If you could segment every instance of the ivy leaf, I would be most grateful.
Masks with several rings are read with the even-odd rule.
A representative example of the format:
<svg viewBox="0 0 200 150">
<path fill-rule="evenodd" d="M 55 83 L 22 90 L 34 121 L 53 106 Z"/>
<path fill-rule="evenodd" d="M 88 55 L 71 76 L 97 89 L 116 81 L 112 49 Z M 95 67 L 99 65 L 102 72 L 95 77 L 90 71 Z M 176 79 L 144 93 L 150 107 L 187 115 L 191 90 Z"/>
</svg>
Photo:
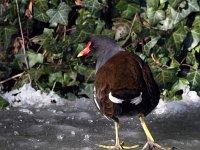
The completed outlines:
<svg viewBox="0 0 200 150">
<path fill-rule="evenodd" d="M 90 98 L 92 99 L 93 98 L 93 94 L 94 84 L 86 84 L 86 83 L 82 85 L 84 86 L 79 93 L 79 95 L 86 95 Z"/>
<path fill-rule="evenodd" d="M 44 58 L 42 54 L 38 53 L 36 53 L 32 50 L 29 50 L 28 53 L 28 63 L 30 68 L 32 68 L 35 64 L 39 63 L 43 63 Z"/>
<path fill-rule="evenodd" d="M 182 92 L 178 92 L 187 88 L 189 84 L 189 81 L 188 80 L 183 78 L 179 78 L 173 85 L 170 90 L 170 92 L 169 90 L 167 94 L 168 98 L 170 98 L 176 100 L 182 99 L 181 98 L 181 96 Z"/>
<path fill-rule="evenodd" d="M 174 32 L 173 32 L 171 36 L 168 40 L 165 45 L 166 45 L 166 48 L 171 48 L 175 51 L 175 55 L 177 55 L 181 53 L 181 47 L 183 43 L 185 38 L 186 38 L 188 31 L 188 27 L 182 26 L 181 26 Z"/>
<path fill-rule="evenodd" d="M 147 43 L 146 43 L 144 47 L 145 53 L 147 56 L 150 55 L 150 49 L 154 47 L 157 42 L 160 38 L 159 34 L 158 36 L 152 36 L 150 41 Z"/>
<path fill-rule="evenodd" d="M 195 19 L 192 25 L 194 27 L 200 27 L 200 16 L 198 14 L 195 18 Z"/>
<path fill-rule="evenodd" d="M 159 85 L 163 88 L 167 88 L 169 85 L 170 84 L 175 81 L 177 69 L 175 68 L 158 68 L 155 70 L 154 68 L 155 73 L 154 71 L 154 75 L 155 79 Z"/>
<path fill-rule="evenodd" d="M 187 53 L 186 62 L 188 64 L 195 64 L 196 60 L 195 55 L 195 51 L 191 51 L 193 52 L 189 52 Z"/>
<path fill-rule="evenodd" d="M 200 8 L 197 2 L 197 0 L 191 0 L 186 2 L 188 2 L 188 7 L 183 8 L 182 7 L 181 12 L 179 12 L 175 11 L 171 6 L 171 15 L 173 20 L 174 20 L 173 24 L 176 24 L 186 17 L 192 12 L 196 12 L 200 11 Z"/>
<path fill-rule="evenodd" d="M 146 12 L 148 20 L 149 23 L 153 25 L 155 25 L 164 20 L 165 18 L 165 12 L 162 10 L 155 10 L 151 7 L 149 8 L 147 8 L 147 12 Z"/>
<path fill-rule="evenodd" d="M 0 29 L 0 35 L 3 40 L 3 45 L 4 49 L 7 49 L 9 46 L 12 35 L 16 33 L 17 31 L 16 27 L 12 26 L 8 26 L 4 27 L 1 31 Z"/>
<path fill-rule="evenodd" d="M 52 29 L 44 28 L 44 30 L 42 34 L 33 38 L 32 41 L 35 43 L 39 43 L 37 44 L 43 45 L 46 41 L 48 44 L 49 40 L 50 42 L 53 37 L 53 31 L 55 30 Z"/>
<path fill-rule="evenodd" d="M 5 99 L 0 96 L 0 109 L 1 109 L 8 106 L 9 104 Z"/>
<path fill-rule="evenodd" d="M 44 0 L 34 0 L 34 2 L 35 6 L 39 7 L 40 7 L 41 10 L 47 10 L 48 8 L 48 1 Z M 35 9 L 36 7 L 33 8 Z"/>
<path fill-rule="evenodd" d="M 174 44 L 175 44 L 177 49 L 179 49 L 181 44 L 185 38 L 187 34 L 188 30 L 188 28 L 186 27 L 182 27 L 184 26 L 180 27 L 177 31 L 174 32 L 172 36 L 173 38 Z"/>
<path fill-rule="evenodd" d="M 49 23 L 50 21 L 51 26 L 53 27 L 57 26 L 58 22 L 59 23 L 63 25 L 67 25 L 68 23 L 68 15 L 71 10 L 71 9 L 65 2 L 61 2 L 63 3 L 60 3 L 57 9 L 50 9 L 46 12 L 47 14 L 50 18 Z"/>
<path fill-rule="evenodd" d="M 198 27 L 194 28 L 191 30 L 192 41 L 191 46 L 187 49 L 190 50 L 197 46 L 200 40 L 200 28 Z"/>
<path fill-rule="evenodd" d="M 149 7 L 156 9 L 158 8 L 159 4 L 160 1 L 158 0 L 149 0 L 145 1 L 147 2 L 147 8 L 151 8 Z"/>
<path fill-rule="evenodd" d="M 180 63 L 172 56 L 170 56 L 171 59 L 170 68 L 176 68 L 180 67 Z"/>
<path fill-rule="evenodd" d="M 192 90 L 199 91 L 200 89 L 200 83 L 199 85 L 200 81 L 200 69 L 196 69 L 194 70 L 190 70 L 188 74 L 187 73 L 187 78 L 190 83 L 191 87 Z"/>
<path fill-rule="evenodd" d="M 124 18 L 131 19 L 132 18 L 134 14 L 139 13 L 141 10 L 140 6 L 135 4 L 127 4 L 127 8 L 121 13 L 121 16 Z"/>
<path fill-rule="evenodd" d="M 67 86 L 77 85 L 78 81 L 76 81 L 77 73 L 73 72 L 68 72 L 70 73 L 64 73 L 63 80 L 63 84 Z"/>
<path fill-rule="evenodd" d="M 49 84 L 52 85 L 53 85 L 54 82 L 58 82 L 62 83 L 62 73 L 60 70 L 59 72 L 51 73 L 49 76 Z"/>
<path fill-rule="evenodd" d="M 189 85 L 189 81 L 188 80 L 183 78 L 179 78 L 173 85 L 171 89 L 172 92 L 174 93 L 180 90 L 182 90 L 187 89 L 185 88 Z"/>
<path fill-rule="evenodd" d="M 46 11 L 42 11 L 40 8 L 36 7 L 34 7 L 34 13 L 33 17 L 39 21 L 47 23 L 49 20 L 49 18 L 47 14 L 46 15 Z"/>
<path fill-rule="evenodd" d="M 107 6 L 107 4 L 106 0 L 102 0 L 101 2 L 98 0 L 84 0 L 83 3 L 84 7 L 85 7 L 92 13 L 94 13 L 102 9 Z"/>
</svg>

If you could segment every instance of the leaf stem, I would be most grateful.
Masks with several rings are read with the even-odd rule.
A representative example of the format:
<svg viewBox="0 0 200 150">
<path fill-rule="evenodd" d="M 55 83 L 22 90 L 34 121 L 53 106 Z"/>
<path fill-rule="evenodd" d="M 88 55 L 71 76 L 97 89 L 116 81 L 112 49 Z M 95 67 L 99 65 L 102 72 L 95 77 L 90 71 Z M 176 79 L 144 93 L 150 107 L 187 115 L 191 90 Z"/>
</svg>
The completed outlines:
<svg viewBox="0 0 200 150">
<path fill-rule="evenodd" d="M 22 28 L 20 16 L 18 2 L 18 0 L 15 0 L 17 9 L 18 19 L 20 30 L 22 41 L 22 47 L 24 54 L 25 57 L 24 58 L 27 69 L 29 70 L 28 59 L 27 61 L 27 56 L 25 48 L 25 46 L 24 42 L 25 44 L 24 39 Z M 30 83 L 31 83 L 31 80 L 29 72 L 28 75 Z"/>
</svg>

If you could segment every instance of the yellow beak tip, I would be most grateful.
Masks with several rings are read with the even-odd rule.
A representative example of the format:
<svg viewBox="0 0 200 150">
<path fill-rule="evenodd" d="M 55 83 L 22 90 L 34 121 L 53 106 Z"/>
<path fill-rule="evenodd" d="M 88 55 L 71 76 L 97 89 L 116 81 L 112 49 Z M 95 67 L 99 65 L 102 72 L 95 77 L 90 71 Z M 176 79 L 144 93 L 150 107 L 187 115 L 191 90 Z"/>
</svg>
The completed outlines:
<svg viewBox="0 0 200 150">
<path fill-rule="evenodd" d="M 84 54 L 80 53 L 76 56 L 79 57 L 84 56 L 82 55 Z"/>
</svg>

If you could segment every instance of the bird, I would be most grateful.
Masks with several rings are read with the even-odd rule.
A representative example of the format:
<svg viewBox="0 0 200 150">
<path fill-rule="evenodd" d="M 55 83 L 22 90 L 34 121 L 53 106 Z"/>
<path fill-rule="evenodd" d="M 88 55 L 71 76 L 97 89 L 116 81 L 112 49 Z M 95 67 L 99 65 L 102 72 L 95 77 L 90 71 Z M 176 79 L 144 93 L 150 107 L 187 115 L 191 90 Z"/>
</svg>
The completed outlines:
<svg viewBox="0 0 200 150">
<path fill-rule="evenodd" d="M 122 47 L 117 44 L 114 40 L 106 36 L 102 35 L 92 35 L 88 40 L 86 47 L 76 56 L 78 57 L 87 56 L 91 56 L 96 58 L 96 70 L 94 88 L 94 101 L 96 105 L 98 110 L 108 119 L 114 121 L 115 127 L 115 145 L 113 146 L 102 145 L 98 144 L 99 147 L 107 149 L 129 149 L 138 148 L 140 145 L 125 146 L 123 142 L 120 142 L 119 135 L 119 118 L 125 116 L 138 116 L 145 133 L 147 137 L 147 141 L 144 145 L 143 150 L 149 147 L 160 150 L 167 150 L 155 142 L 145 122 L 144 117 L 150 113 L 158 104 L 160 97 L 160 91 L 158 86 L 147 63 L 144 61 L 137 55 L 132 52 L 125 51 Z"/>
</svg>

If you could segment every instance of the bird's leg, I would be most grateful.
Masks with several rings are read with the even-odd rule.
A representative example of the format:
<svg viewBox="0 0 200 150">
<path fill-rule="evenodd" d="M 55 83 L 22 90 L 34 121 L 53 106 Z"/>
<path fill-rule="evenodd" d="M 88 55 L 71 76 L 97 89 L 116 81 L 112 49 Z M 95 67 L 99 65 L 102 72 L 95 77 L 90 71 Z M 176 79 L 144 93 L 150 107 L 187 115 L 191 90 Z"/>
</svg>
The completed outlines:
<svg viewBox="0 0 200 150">
<path fill-rule="evenodd" d="M 116 141 L 115 146 L 110 146 L 100 145 L 96 145 L 100 147 L 100 148 L 111 149 L 121 149 L 119 150 L 124 149 L 132 149 L 140 147 L 138 146 L 140 145 L 128 146 L 124 146 L 124 145 L 123 141 L 122 143 L 120 143 L 119 136 L 119 132 L 118 131 L 119 127 L 119 123 L 117 120 L 115 123 L 115 129 Z"/>
<path fill-rule="evenodd" d="M 144 119 L 144 115 L 142 114 L 140 114 L 139 117 L 142 127 L 147 137 L 147 142 L 144 146 L 142 150 L 144 150 L 149 146 L 156 149 L 157 150 L 173 150 L 176 148 L 172 147 L 174 148 L 164 148 L 158 144 L 154 142 L 154 140 L 146 124 Z"/>
</svg>

